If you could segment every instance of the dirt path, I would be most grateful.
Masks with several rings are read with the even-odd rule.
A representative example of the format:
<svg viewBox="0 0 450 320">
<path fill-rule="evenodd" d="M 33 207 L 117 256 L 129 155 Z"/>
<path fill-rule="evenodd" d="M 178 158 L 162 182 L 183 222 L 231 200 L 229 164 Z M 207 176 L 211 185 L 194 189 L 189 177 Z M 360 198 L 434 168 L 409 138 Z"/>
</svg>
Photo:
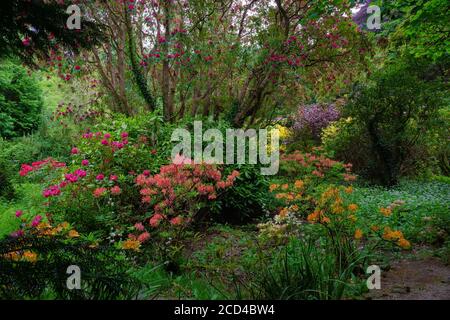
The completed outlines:
<svg viewBox="0 0 450 320">
<path fill-rule="evenodd" d="M 371 299 L 392 300 L 450 300 L 450 266 L 446 266 L 436 258 L 426 258 L 424 259 L 414 260 L 406 259 L 398 261 L 392 264 L 390 270 L 382 272 L 381 286 L 381 290 L 373 290 L 368 294 L 367 298 Z"/>
</svg>

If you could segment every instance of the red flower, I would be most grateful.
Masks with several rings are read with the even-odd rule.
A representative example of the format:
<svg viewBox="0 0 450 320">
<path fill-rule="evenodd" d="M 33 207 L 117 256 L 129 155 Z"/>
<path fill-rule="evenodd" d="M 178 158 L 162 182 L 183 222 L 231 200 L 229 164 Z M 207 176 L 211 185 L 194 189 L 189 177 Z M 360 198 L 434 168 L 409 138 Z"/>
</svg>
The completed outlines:
<svg viewBox="0 0 450 320">
<path fill-rule="evenodd" d="M 136 230 L 140 231 L 144 231 L 145 229 L 143 224 L 141 223 L 136 223 L 134 226 Z"/>
<path fill-rule="evenodd" d="M 22 40 L 22 44 L 25 46 L 29 46 L 30 44 L 30 38 L 26 37 Z"/>
<path fill-rule="evenodd" d="M 179 225 L 181 224 L 183 220 L 181 216 L 177 216 L 177 217 L 171 219 L 170 222 L 173 225 Z"/>
<path fill-rule="evenodd" d="M 156 227 L 159 226 L 160 221 L 165 218 L 163 215 L 159 214 L 154 214 L 150 220 L 149 222 L 152 227 Z"/>
<path fill-rule="evenodd" d="M 140 234 L 137 239 L 139 242 L 143 243 L 147 241 L 150 237 L 150 233 L 146 232 L 145 232 L 141 234 Z"/>
<path fill-rule="evenodd" d="M 119 186 L 115 186 L 111 188 L 111 194 L 114 195 L 119 195 L 121 192 L 121 188 Z"/>
<path fill-rule="evenodd" d="M 106 188 L 102 187 L 100 188 L 98 188 L 94 190 L 93 194 L 95 198 L 98 198 L 104 195 L 107 190 Z"/>
<path fill-rule="evenodd" d="M 32 221 L 32 227 L 34 227 L 38 226 L 42 219 L 42 216 L 41 215 L 37 215 L 37 217 L 36 215 Z"/>
</svg>

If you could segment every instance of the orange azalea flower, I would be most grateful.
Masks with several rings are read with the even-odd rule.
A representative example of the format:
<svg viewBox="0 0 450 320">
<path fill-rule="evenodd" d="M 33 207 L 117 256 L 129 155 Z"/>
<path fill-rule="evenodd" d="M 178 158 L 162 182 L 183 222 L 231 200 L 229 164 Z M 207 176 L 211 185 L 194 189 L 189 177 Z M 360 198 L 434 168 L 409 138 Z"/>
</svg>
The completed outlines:
<svg viewBox="0 0 450 320">
<path fill-rule="evenodd" d="M 277 193 L 275 197 L 278 199 L 281 199 L 285 197 L 287 195 L 284 193 L 279 193 L 278 195 Z"/>
<path fill-rule="evenodd" d="M 22 257 L 25 259 L 23 260 L 34 263 L 37 261 L 37 254 L 31 251 L 28 250 L 24 252 Z"/>
<path fill-rule="evenodd" d="M 348 208 L 351 212 L 355 212 L 358 208 L 359 207 L 355 204 L 350 204 L 348 207 Z"/>
<path fill-rule="evenodd" d="M 298 205 L 293 205 L 293 207 L 292 205 L 290 209 L 293 211 L 298 211 L 299 209 Z"/>
<path fill-rule="evenodd" d="M 288 184 L 284 184 L 280 187 L 284 190 L 286 190 L 290 187 L 289 186 Z"/>
<path fill-rule="evenodd" d="M 331 222 L 331 220 L 327 217 L 323 217 L 321 220 L 322 223 L 326 223 L 327 224 Z"/>
<path fill-rule="evenodd" d="M 271 184 L 269 188 L 270 192 L 272 192 L 278 188 L 280 186 L 277 184 Z"/>
<path fill-rule="evenodd" d="M 385 227 L 384 230 L 384 234 L 383 232 L 382 238 L 386 240 L 390 240 L 392 239 L 391 235 L 392 231 L 389 227 Z"/>
<path fill-rule="evenodd" d="M 363 235 L 363 234 L 362 230 L 358 229 L 356 229 L 354 236 L 355 239 L 361 239 Z"/>
<path fill-rule="evenodd" d="M 339 191 L 335 188 L 330 188 L 321 195 L 321 200 L 324 202 L 329 199 L 337 196 L 338 192 Z"/>
<path fill-rule="evenodd" d="M 411 246 L 410 242 L 407 240 L 403 238 L 402 238 L 400 239 L 399 239 L 397 243 L 398 245 L 399 246 L 404 249 L 409 249 Z"/>
<path fill-rule="evenodd" d="M 350 194 L 353 192 L 353 187 L 351 186 L 349 186 L 344 189 L 345 193 Z"/>
<path fill-rule="evenodd" d="M 304 187 L 304 182 L 301 180 L 296 180 L 294 184 L 295 188 L 300 189 Z"/>
<path fill-rule="evenodd" d="M 396 231 L 391 230 L 389 227 L 386 227 L 384 231 L 383 238 L 383 239 L 388 240 L 398 240 L 402 238 L 403 238 L 403 236 L 402 232 L 398 230 Z"/>
<path fill-rule="evenodd" d="M 7 259 L 14 261 L 19 261 L 20 259 L 20 254 L 17 252 L 12 252 L 8 253 L 4 255 L 3 256 Z"/>
<path fill-rule="evenodd" d="M 72 238 L 79 237 L 79 233 L 75 230 L 70 230 L 68 234 L 69 237 Z"/>
<path fill-rule="evenodd" d="M 42 222 L 38 224 L 37 229 L 40 230 L 47 229 L 51 227 L 49 223 L 47 222 Z"/>
<path fill-rule="evenodd" d="M 380 208 L 380 212 L 386 217 L 388 217 L 392 214 L 392 210 L 389 208 Z"/>
<path fill-rule="evenodd" d="M 307 220 L 307 221 L 312 222 L 316 221 L 319 215 L 319 212 L 318 211 L 314 211 L 314 212 L 308 215 Z"/>
<path fill-rule="evenodd" d="M 287 208 L 283 208 L 279 213 L 280 218 L 281 217 L 285 217 L 288 213 L 288 212 Z"/>
<path fill-rule="evenodd" d="M 130 250 L 139 251 L 140 245 L 141 245 L 140 241 L 131 239 L 128 239 L 122 243 L 122 248 L 126 250 Z"/>
<path fill-rule="evenodd" d="M 395 239 L 399 239 L 403 238 L 403 233 L 401 231 L 397 230 L 398 231 L 393 231 L 391 234 L 392 238 Z"/>
<path fill-rule="evenodd" d="M 332 212 L 335 214 L 340 214 L 344 212 L 344 208 L 342 206 L 334 204 L 331 208 Z"/>
<path fill-rule="evenodd" d="M 45 230 L 42 233 L 42 235 L 50 236 L 54 236 L 55 235 L 59 232 L 57 228 L 49 228 Z"/>
<path fill-rule="evenodd" d="M 380 227 L 375 225 L 374 225 L 370 227 L 372 231 L 376 232 L 380 230 Z"/>
</svg>

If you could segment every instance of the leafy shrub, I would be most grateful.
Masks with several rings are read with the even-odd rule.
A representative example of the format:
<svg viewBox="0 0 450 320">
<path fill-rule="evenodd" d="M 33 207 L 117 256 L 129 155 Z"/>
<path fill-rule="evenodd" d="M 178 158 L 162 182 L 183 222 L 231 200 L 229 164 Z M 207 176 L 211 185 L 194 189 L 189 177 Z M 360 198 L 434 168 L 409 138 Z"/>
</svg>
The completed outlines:
<svg viewBox="0 0 450 320">
<path fill-rule="evenodd" d="M 11 179 L 12 170 L 10 169 L 10 165 L 8 165 L 8 162 L 4 158 L 0 156 L 0 198 L 4 197 L 8 199 L 12 199 L 14 195 L 14 188 Z M 0 150 L 1 150 L 4 144 L 0 139 Z"/>
<path fill-rule="evenodd" d="M 349 101 L 344 110 L 344 116 L 352 118 L 353 132 L 360 137 L 348 139 L 346 146 L 352 148 L 347 150 L 346 154 L 352 156 L 354 147 L 357 145 L 362 151 L 356 153 L 363 161 L 354 161 L 358 166 L 355 170 L 364 169 L 367 178 L 374 182 L 387 186 L 395 185 L 408 168 L 417 164 L 418 159 L 427 159 L 428 152 L 426 132 L 431 128 L 436 127 L 437 111 L 442 102 L 438 84 L 434 81 L 424 81 L 421 66 L 415 63 L 398 61 L 395 65 L 388 65 L 383 69 L 375 73 L 368 84 L 356 85 Z M 352 159 L 342 159 L 348 161 Z"/>
<path fill-rule="evenodd" d="M 1 162 L 0 164 L 0 198 L 4 197 L 7 199 L 11 199 L 13 198 L 15 193 L 13 185 L 9 177 L 5 171 L 5 167 Z"/>
<path fill-rule="evenodd" d="M 59 299 L 128 299 L 136 297 L 141 286 L 137 280 L 130 277 L 127 273 L 129 266 L 120 256 L 115 249 L 106 247 L 93 249 L 90 244 L 79 241 L 75 244 L 71 244 L 64 240 L 57 237 L 49 238 L 39 238 L 25 237 L 20 241 L 8 239 L 0 241 L 0 299 L 38 299 L 48 297 Z M 66 281 L 69 275 L 65 272 L 70 265 L 80 266 L 82 290 L 69 290 L 66 286 Z"/>
<path fill-rule="evenodd" d="M 123 252 L 118 250 L 111 246 L 99 246 L 98 242 L 88 238 L 83 237 L 66 222 L 55 225 L 50 225 L 51 219 L 45 220 L 42 216 L 38 215 L 31 219 L 24 218 L 22 210 L 15 214 L 22 221 L 21 228 L 13 233 L 10 237 L 0 240 L 0 299 L 37 299 L 47 297 L 59 299 L 107 299 L 130 298 L 136 297 L 140 288 L 139 282 L 128 274 L 129 265 Z M 79 266 L 81 273 L 81 290 L 69 290 L 66 285 L 68 277 L 67 268 L 72 265 Z"/>
<path fill-rule="evenodd" d="M 280 170 L 279 175 L 286 178 L 290 181 L 301 179 L 305 182 L 309 189 L 319 187 L 320 185 L 331 184 L 346 184 L 355 180 L 356 180 L 356 176 L 351 173 L 352 164 L 347 164 L 331 159 L 323 152 L 322 148 L 313 148 L 312 152 L 303 153 L 299 151 L 283 155 L 280 160 Z"/>
<path fill-rule="evenodd" d="M 236 179 L 234 185 L 226 190 L 224 192 L 217 202 L 211 203 L 207 208 L 213 212 L 212 219 L 217 222 L 236 224 L 243 224 L 248 223 L 260 218 L 264 215 L 272 211 L 272 207 L 273 199 L 267 194 L 268 182 L 265 176 L 261 175 L 259 166 L 249 165 L 231 165 L 227 168 L 228 172 L 234 168 L 241 174 Z"/>
<path fill-rule="evenodd" d="M 13 61 L 3 61 L 0 62 L 0 137 L 11 138 L 30 133 L 37 129 L 40 118 L 40 114 L 43 104 L 40 89 L 35 79 L 28 75 L 25 68 Z"/>
</svg>

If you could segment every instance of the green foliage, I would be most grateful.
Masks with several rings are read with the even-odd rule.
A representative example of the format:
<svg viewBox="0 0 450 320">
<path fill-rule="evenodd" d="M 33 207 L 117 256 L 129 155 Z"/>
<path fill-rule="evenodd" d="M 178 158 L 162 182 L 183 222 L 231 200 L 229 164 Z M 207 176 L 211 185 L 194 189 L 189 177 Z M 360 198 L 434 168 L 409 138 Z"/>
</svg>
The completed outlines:
<svg viewBox="0 0 450 320">
<path fill-rule="evenodd" d="M 15 239 L 5 239 L 0 241 L 0 299 L 37 299 L 45 297 L 50 297 L 54 299 L 98 299 L 102 300 L 115 299 L 129 299 L 137 297 L 140 287 L 139 282 L 128 274 L 129 265 L 126 260 L 113 249 L 107 247 L 103 248 L 91 248 L 88 243 L 81 241 L 69 243 L 65 240 L 57 237 L 52 238 L 27 236 L 19 241 Z M 65 284 L 68 277 L 67 269 L 71 264 L 80 267 L 82 290 L 69 290 Z M 30 248 L 36 255 L 36 261 L 17 260 L 17 256 L 23 253 Z"/>
<path fill-rule="evenodd" d="M 212 203 L 208 209 L 212 211 L 213 215 L 213 220 L 224 223 L 241 224 L 249 223 L 266 215 L 273 209 L 271 204 L 272 196 L 267 194 L 268 186 L 268 182 L 266 177 L 261 175 L 259 166 L 249 165 L 232 165 L 227 167 L 227 171 L 237 170 L 241 173 L 236 180 L 232 188 L 226 190 L 216 203 Z"/>
<path fill-rule="evenodd" d="M 92 21 L 86 19 L 82 19 L 82 26 L 78 33 L 76 30 L 69 30 L 66 26 L 66 22 L 69 16 L 66 12 L 67 6 L 64 2 L 52 1 L 39 1 L 12 0 L 8 1 L 2 1 L 0 5 L 0 26 L 2 29 L 2 35 L 0 38 L 0 56 L 11 55 L 17 55 L 25 62 L 31 63 L 35 54 L 40 57 L 48 57 L 49 51 L 54 48 L 55 40 L 63 48 L 77 53 L 81 48 L 88 48 L 98 43 L 104 37 L 100 31 L 100 26 Z M 23 43 L 23 39 L 28 39 L 28 43 Z"/>
<path fill-rule="evenodd" d="M 440 245 L 449 237 L 449 231 L 450 207 L 448 203 L 450 196 L 450 184 L 440 182 L 410 181 L 402 181 L 399 185 L 391 189 L 387 189 L 379 187 L 354 187 L 355 191 L 348 196 L 349 200 L 359 205 L 359 209 L 357 215 L 361 221 L 370 221 L 375 224 L 382 216 L 379 210 L 380 207 L 387 207 L 392 203 L 396 201 L 404 201 L 405 203 L 393 212 L 393 217 L 388 218 L 395 224 L 391 225 L 395 228 L 401 227 L 407 239 L 411 239 L 413 243 L 422 243 L 432 245 Z"/>
<path fill-rule="evenodd" d="M 424 69 L 421 63 L 398 61 L 395 65 L 388 65 L 383 69 L 375 73 L 367 84 L 358 84 L 354 89 L 349 103 L 344 110 L 346 116 L 352 118 L 352 122 L 358 129 L 354 131 L 356 135 L 360 135 L 357 140 L 364 151 L 369 151 L 366 155 L 366 159 L 357 170 L 364 169 L 367 173 L 366 177 L 373 181 L 386 186 L 395 185 L 405 171 L 407 166 L 416 164 L 414 159 L 426 158 L 427 151 L 426 132 L 438 125 L 438 109 L 442 103 L 442 97 L 439 82 L 423 80 Z M 355 139 L 349 139 L 348 145 L 354 144 Z M 348 162 L 353 159 L 344 159 Z"/>
<path fill-rule="evenodd" d="M 20 220 L 15 217 L 15 212 L 18 210 L 23 210 L 24 214 L 23 216 L 31 219 L 34 216 L 42 212 L 42 201 L 41 190 L 42 186 L 39 184 L 33 184 L 30 183 L 26 184 L 14 184 L 15 194 L 14 199 L 0 199 L 0 239 L 18 229 L 20 225 Z"/>
<path fill-rule="evenodd" d="M 383 28 L 387 28 L 391 33 L 391 45 L 397 49 L 403 45 L 406 51 L 418 57 L 425 57 L 428 59 L 436 60 L 444 56 L 449 54 L 450 43 L 448 37 L 450 31 L 449 24 L 448 12 L 450 8 L 448 1 L 444 0 L 426 0 L 428 1 L 404 0 L 400 1 L 384 1 L 382 6 L 383 10 L 382 14 L 389 17 L 387 23 Z"/>
<path fill-rule="evenodd" d="M 43 104 L 41 95 L 41 91 L 35 78 L 27 74 L 27 70 L 15 61 L 6 61 L 4 60 L 0 62 L 0 137 L 11 138 L 30 133 L 37 129 L 40 118 L 40 114 Z"/>
<path fill-rule="evenodd" d="M 340 268 L 339 257 L 332 251 L 324 250 L 316 245 L 313 241 L 293 239 L 286 246 L 270 251 L 259 251 L 257 263 L 249 267 L 249 282 L 242 284 L 243 290 L 248 292 L 251 299 L 263 300 L 267 299 L 284 300 L 316 300 L 339 299 L 343 297 L 346 292 L 347 286 L 358 263 L 358 258 L 354 257 L 344 268 Z"/>
</svg>

